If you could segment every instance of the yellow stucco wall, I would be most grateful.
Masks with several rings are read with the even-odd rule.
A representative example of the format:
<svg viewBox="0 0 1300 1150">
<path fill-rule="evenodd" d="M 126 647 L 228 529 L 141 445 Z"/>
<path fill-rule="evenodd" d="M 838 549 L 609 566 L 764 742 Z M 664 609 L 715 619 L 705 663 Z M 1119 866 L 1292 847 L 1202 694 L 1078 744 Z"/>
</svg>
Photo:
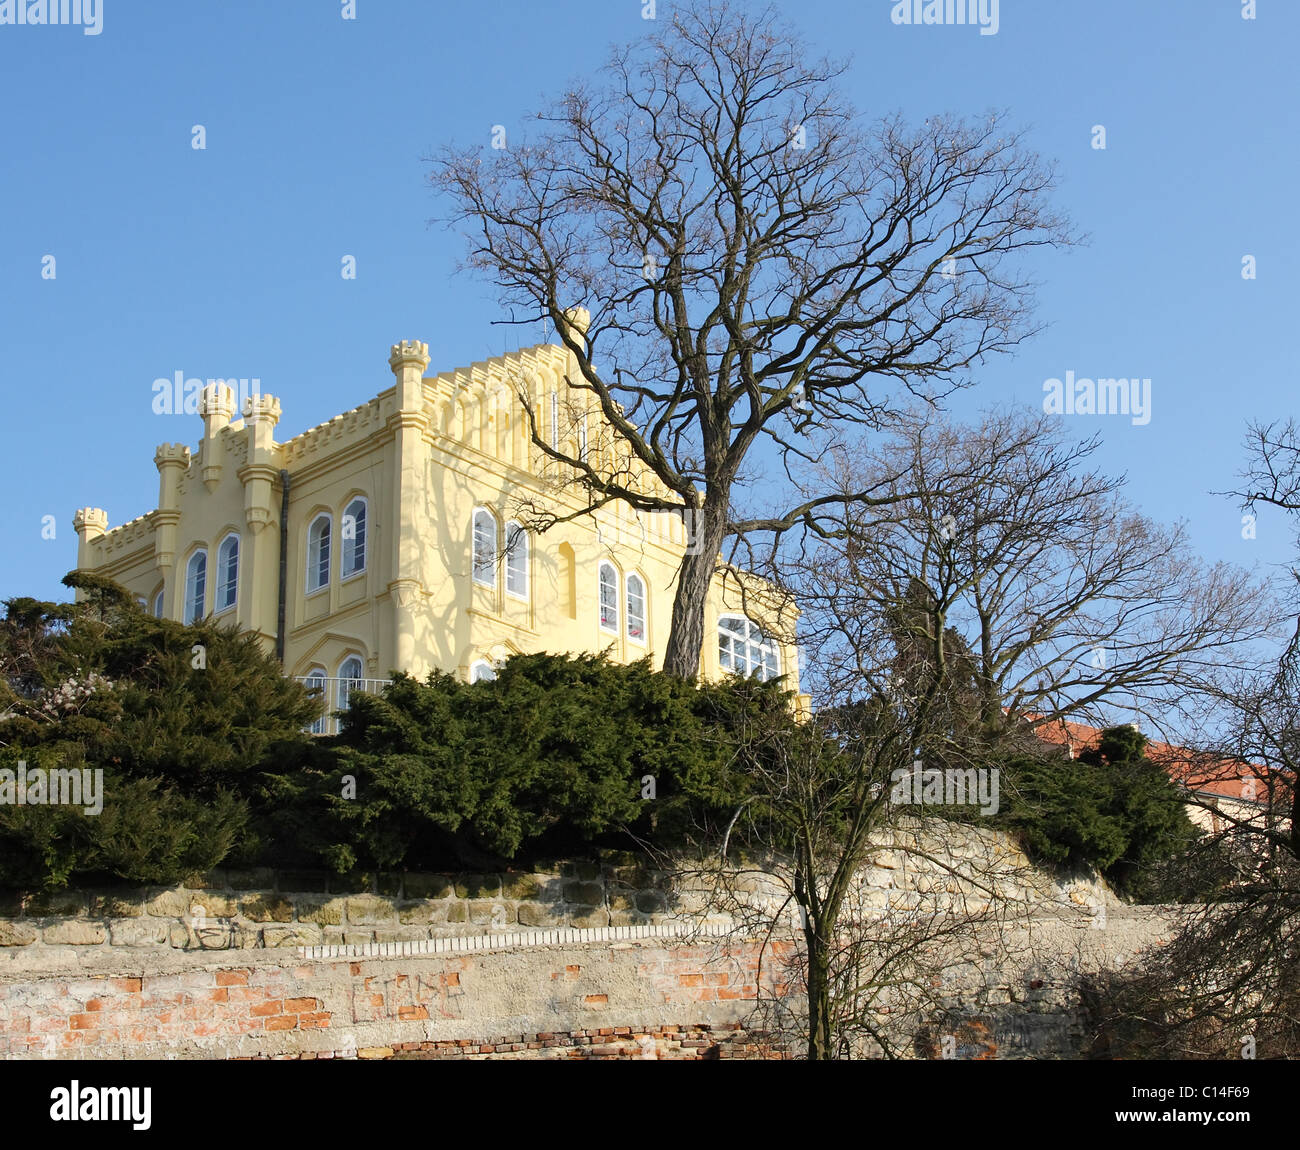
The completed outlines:
<svg viewBox="0 0 1300 1150">
<path fill-rule="evenodd" d="M 515 392 L 521 381 L 545 433 L 575 447 L 581 437 L 595 459 L 627 465 L 647 491 L 654 479 L 625 459 L 613 460 L 607 428 L 596 409 L 582 415 L 563 380 L 573 367 L 564 348 L 548 343 L 425 379 L 427 345 L 405 341 L 393 347 L 389 361 L 395 382 L 363 405 L 282 443 L 274 442 L 281 404 L 269 395 L 252 396 L 238 419 L 230 389 L 209 386 L 200 405 L 203 433 L 197 449 L 163 444 L 155 456 L 160 478 L 159 509 L 110 531 L 104 511 L 86 507 L 76 514 L 79 568 L 108 575 L 151 605 L 161 589 L 165 617 L 183 619 L 185 570 L 196 549 L 208 550 L 204 613 L 214 613 L 220 541 L 237 532 L 240 551 L 236 606 L 215 615 L 256 633 L 274 651 L 277 628 L 282 470 L 289 474 L 285 672 L 301 676 L 318 667 L 333 677 L 350 654 L 361 657 L 365 677 L 384 678 L 395 668 L 423 677 L 432 667 L 468 676 L 475 663 L 519 652 L 609 652 L 619 662 L 650 655 L 658 668 L 666 645 L 677 570 L 687 542 L 681 518 L 666 514 L 636 514 L 622 502 L 529 536 L 528 597 L 508 595 L 500 563 L 493 588 L 474 582 L 472 534 L 476 508 L 493 512 L 501 557 L 506 522 L 520 516 L 522 500 L 567 515 L 587 499 L 529 440 L 527 415 Z M 776 640 L 787 686 L 798 689 L 793 607 L 778 604 L 752 576 L 743 595 L 734 573 L 716 577 L 709 598 L 701 674 L 711 679 L 721 674 L 716 626 L 722 614 L 746 612 Z M 367 501 L 365 570 L 345 580 L 341 572 L 344 509 L 359 495 Z M 331 569 L 326 587 L 312 593 L 307 585 L 308 531 L 319 513 L 332 515 Z M 599 625 L 598 583 L 601 560 L 614 564 L 619 576 L 620 632 L 611 634 Z M 646 643 L 627 636 L 626 578 L 634 571 L 646 581 Z"/>
</svg>

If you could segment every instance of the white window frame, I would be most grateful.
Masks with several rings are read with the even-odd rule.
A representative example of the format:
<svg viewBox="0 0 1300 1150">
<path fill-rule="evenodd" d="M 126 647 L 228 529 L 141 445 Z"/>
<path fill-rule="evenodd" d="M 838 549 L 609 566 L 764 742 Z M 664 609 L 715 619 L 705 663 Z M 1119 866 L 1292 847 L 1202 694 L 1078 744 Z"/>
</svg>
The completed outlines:
<svg viewBox="0 0 1300 1150">
<path fill-rule="evenodd" d="M 347 503 L 342 516 L 342 539 L 340 577 L 342 581 L 364 573 L 367 565 L 368 537 L 368 499 L 364 496 L 356 496 Z M 353 537 L 349 540 L 347 532 L 347 524 L 350 517 L 354 523 Z M 359 517 L 352 512 L 359 504 L 360 510 Z M 348 567 L 350 556 L 353 566 Z M 359 523 L 359 532 L 354 526 Z"/>
<path fill-rule="evenodd" d="M 204 618 L 206 614 L 207 586 L 207 550 L 205 546 L 195 550 L 187 560 L 185 569 L 183 622 L 188 625 Z M 196 579 L 195 562 L 201 560 L 201 571 Z M 196 599 L 198 600 L 196 612 Z"/>
<path fill-rule="evenodd" d="M 221 541 L 217 549 L 217 577 L 214 594 L 214 615 L 236 608 L 238 603 L 238 590 L 241 542 L 239 532 L 230 532 Z M 228 563 L 225 557 L 227 545 L 234 542 L 234 560 L 235 574 L 229 602 L 225 602 L 222 597 L 228 585 L 226 577 Z"/>
<path fill-rule="evenodd" d="M 606 633 L 620 634 L 621 610 L 620 596 L 621 592 L 621 582 L 617 568 L 610 560 L 602 560 L 599 565 L 597 594 L 599 630 Z M 612 602 L 613 616 L 612 625 L 606 621 L 605 600 L 605 575 L 608 570 L 612 578 Z"/>
<path fill-rule="evenodd" d="M 471 524 L 471 561 L 472 583 L 495 590 L 497 583 L 498 536 L 498 524 L 495 514 L 487 507 L 476 507 L 473 513 Z M 490 555 L 480 550 L 480 522 L 490 524 L 490 530 L 483 533 L 485 538 L 490 534 Z"/>
<path fill-rule="evenodd" d="M 320 700 L 325 709 L 320 717 L 313 721 L 308 730 L 311 734 L 325 735 L 329 716 L 328 701 L 328 674 L 323 666 L 314 666 L 309 670 L 304 678 L 304 686 L 309 692 L 318 686 L 320 690 Z"/>
<path fill-rule="evenodd" d="M 329 585 L 333 559 L 333 516 L 328 512 L 319 512 L 310 522 L 307 529 L 306 566 L 305 572 L 306 582 L 306 593 L 310 595 L 325 590 Z M 324 521 L 328 530 L 328 540 L 325 546 L 325 578 L 320 582 L 320 545 L 316 533 L 318 524 Z"/>
<path fill-rule="evenodd" d="M 165 588 L 159 588 L 151 600 L 152 609 L 152 613 L 155 618 L 163 618 L 164 596 L 164 592 Z"/>
<path fill-rule="evenodd" d="M 358 655 L 354 653 L 348 655 L 340 662 L 338 670 L 338 710 L 343 711 L 347 710 L 353 683 L 362 681 L 365 677 L 364 660 Z M 357 673 L 353 675 L 347 674 L 346 669 L 350 663 L 355 663 Z"/>
<path fill-rule="evenodd" d="M 769 681 L 781 676 L 781 662 L 779 646 L 753 620 L 742 614 L 729 613 L 719 616 L 717 628 L 719 647 L 719 664 L 722 671 L 747 677 L 757 676 L 762 681 Z M 742 632 L 723 625 L 728 622 L 739 622 L 745 625 Z M 752 651 L 757 646 L 760 657 L 756 662 Z"/>
<path fill-rule="evenodd" d="M 508 596 L 525 601 L 529 599 L 530 585 L 530 539 L 528 533 L 521 524 L 513 520 L 506 523 L 505 534 L 506 553 L 505 558 L 505 589 Z"/>
<path fill-rule="evenodd" d="M 648 601 L 645 578 L 637 571 L 629 572 L 624 581 L 625 618 L 624 625 L 628 640 L 644 647 L 647 643 L 648 617 Z M 633 581 L 639 585 L 640 608 L 639 615 L 634 617 L 640 621 L 640 636 L 633 633 L 634 612 L 632 607 L 633 599 Z"/>
</svg>

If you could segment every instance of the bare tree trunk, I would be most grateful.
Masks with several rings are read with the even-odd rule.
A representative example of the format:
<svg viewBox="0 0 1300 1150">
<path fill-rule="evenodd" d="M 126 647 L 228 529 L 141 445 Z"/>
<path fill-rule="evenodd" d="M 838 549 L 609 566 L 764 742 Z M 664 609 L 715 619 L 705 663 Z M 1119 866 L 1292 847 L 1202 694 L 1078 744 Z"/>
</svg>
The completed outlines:
<svg viewBox="0 0 1300 1150">
<path fill-rule="evenodd" d="M 807 1060 L 829 1060 L 833 1059 L 829 965 L 829 949 L 818 936 L 817 931 L 810 918 L 809 925 L 804 931 L 807 949 L 807 967 L 806 986 L 808 1006 L 808 1037 Z"/>
<path fill-rule="evenodd" d="M 700 675 L 705 629 L 706 602 L 726 527 L 726 499 L 710 499 L 693 514 L 693 523 L 688 524 L 687 552 L 683 557 L 675 593 L 669 638 L 665 651 L 664 672 L 688 680 Z"/>
</svg>

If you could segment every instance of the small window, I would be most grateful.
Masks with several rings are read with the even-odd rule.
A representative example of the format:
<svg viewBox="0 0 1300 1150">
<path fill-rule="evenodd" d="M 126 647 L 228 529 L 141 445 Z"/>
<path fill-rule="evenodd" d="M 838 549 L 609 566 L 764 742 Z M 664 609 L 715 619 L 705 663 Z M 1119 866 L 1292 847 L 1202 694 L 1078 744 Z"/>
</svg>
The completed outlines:
<svg viewBox="0 0 1300 1150">
<path fill-rule="evenodd" d="M 765 637 L 760 628 L 749 619 L 739 616 L 724 616 L 719 621 L 719 661 L 722 669 L 743 676 L 755 676 L 765 681 L 779 677 L 779 662 L 775 643 Z"/>
<path fill-rule="evenodd" d="M 644 644 L 646 640 L 646 601 L 644 580 L 637 574 L 628 574 L 626 582 L 627 614 L 627 637 L 636 643 Z"/>
<path fill-rule="evenodd" d="M 343 661 L 339 669 L 338 710 L 348 710 L 350 694 L 354 688 L 359 687 L 363 676 L 363 665 L 361 659 L 353 654 Z"/>
<path fill-rule="evenodd" d="M 306 677 L 304 684 L 308 691 L 317 696 L 324 713 L 327 700 L 325 696 L 326 676 L 323 668 L 317 667 L 311 669 Z M 309 733 L 322 735 L 326 733 L 327 716 L 323 713 L 308 728 Z"/>
<path fill-rule="evenodd" d="M 470 670 L 470 683 L 475 683 L 487 681 L 494 681 L 497 677 L 496 672 L 490 663 L 482 659 L 472 664 Z"/>
<path fill-rule="evenodd" d="M 239 535 L 231 534 L 221 543 L 218 553 L 218 579 L 215 610 L 219 612 L 236 606 L 239 562 Z"/>
<path fill-rule="evenodd" d="M 527 600 L 529 592 L 529 536 L 519 523 L 511 522 L 506 525 L 506 593 L 514 597 Z"/>
<path fill-rule="evenodd" d="M 473 526 L 473 579 L 475 583 L 489 587 L 496 587 L 497 535 L 495 516 L 485 509 L 479 509 L 474 513 Z"/>
<path fill-rule="evenodd" d="M 578 437 L 578 456 L 579 460 L 586 461 L 588 453 L 588 428 L 587 413 L 584 411 L 580 416 L 577 429 Z"/>
<path fill-rule="evenodd" d="M 309 529 L 308 538 L 307 571 L 307 589 L 309 593 L 320 590 L 328 585 L 330 574 L 332 523 L 329 514 L 321 514 L 313 521 Z"/>
<path fill-rule="evenodd" d="M 618 588 L 618 575 L 613 565 L 607 562 L 602 562 L 599 571 L 599 603 L 600 625 L 602 630 L 611 631 L 617 634 L 619 629 L 618 610 L 619 593 Z"/>
<path fill-rule="evenodd" d="M 206 550 L 199 550 L 194 553 L 188 562 L 186 572 L 184 622 L 188 624 L 203 618 L 205 611 L 206 579 Z"/>
<path fill-rule="evenodd" d="M 342 523 L 342 561 L 341 578 L 346 578 L 364 571 L 366 562 L 367 502 L 364 498 L 358 497 L 350 502 L 344 512 Z"/>
<path fill-rule="evenodd" d="M 155 595 L 153 599 L 153 615 L 158 618 L 163 618 L 164 590 L 160 588 Z"/>
</svg>

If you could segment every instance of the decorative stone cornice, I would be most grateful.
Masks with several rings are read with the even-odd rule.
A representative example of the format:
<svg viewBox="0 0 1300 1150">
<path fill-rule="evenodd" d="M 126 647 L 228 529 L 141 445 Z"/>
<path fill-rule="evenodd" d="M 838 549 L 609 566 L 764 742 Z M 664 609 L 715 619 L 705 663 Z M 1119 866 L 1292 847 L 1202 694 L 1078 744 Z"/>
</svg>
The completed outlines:
<svg viewBox="0 0 1300 1150">
<path fill-rule="evenodd" d="M 391 346 L 389 361 L 390 368 L 396 373 L 407 367 L 414 366 L 422 373 L 430 361 L 427 343 L 420 341 L 410 341 L 404 340 Z"/>
<path fill-rule="evenodd" d="M 158 446 L 155 453 L 155 464 L 160 471 L 167 466 L 177 466 L 183 469 L 188 469 L 190 461 L 190 448 L 184 444 L 163 444 Z"/>
<path fill-rule="evenodd" d="M 74 515 L 73 524 L 76 532 L 88 540 L 98 538 L 106 533 L 108 525 L 108 515 L 103 509 L 87 507 L 78 510 Z"/>
</svg>

